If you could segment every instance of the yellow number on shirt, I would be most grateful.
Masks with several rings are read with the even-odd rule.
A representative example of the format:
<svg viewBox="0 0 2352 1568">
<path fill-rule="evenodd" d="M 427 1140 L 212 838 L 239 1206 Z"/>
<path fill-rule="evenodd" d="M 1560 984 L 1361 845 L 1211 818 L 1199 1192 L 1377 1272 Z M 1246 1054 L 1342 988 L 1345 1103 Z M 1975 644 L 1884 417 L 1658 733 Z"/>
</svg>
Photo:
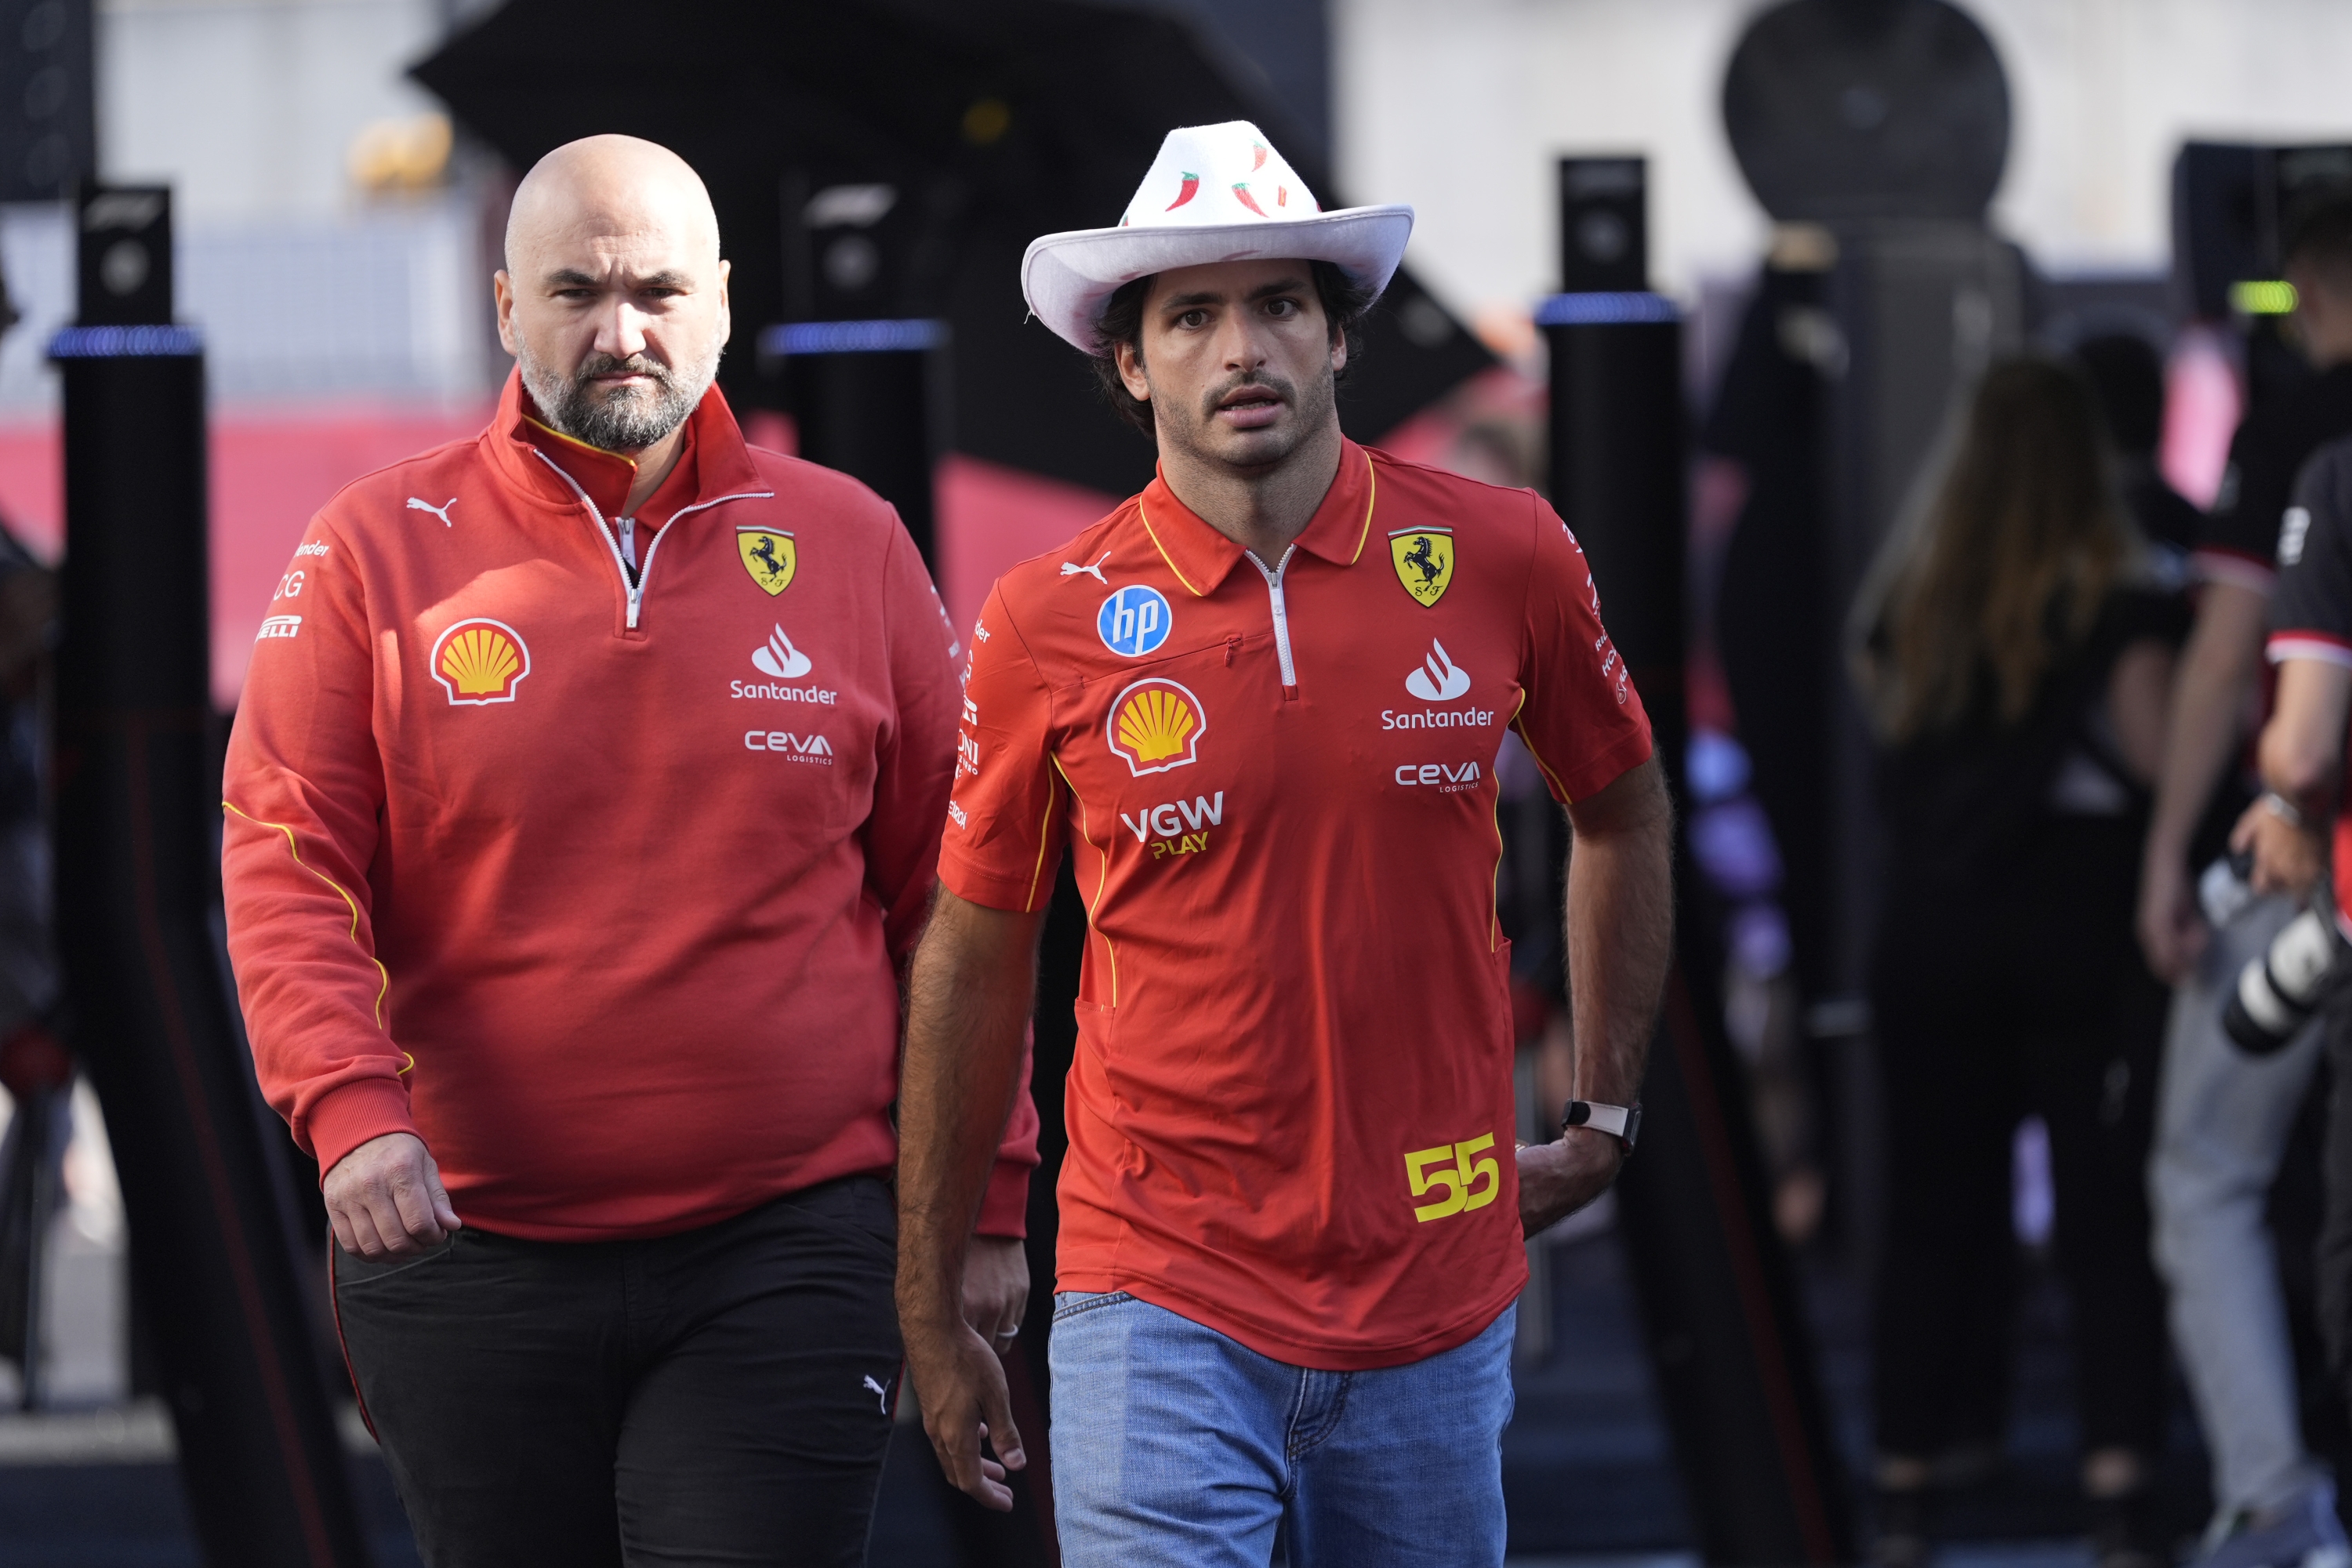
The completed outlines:
<svg viewBox="0 0 2352 1568">
<path fill-rule="evenodd" d="M 1472 1159 L 1495 1145 L 1495 1136 L 1489 1133 L 1466 1142 L 1409 1152 L 1404 1156 L 1412 1194 L 1417 1198 L 1443 1186 L 1446 1194 L 1434 1203 L 1415 1206 L 1416 1220 L 1424 1223 L 1485 1206 L 1494 1201 L 1500 1189 L 1499 1170 L 1495 1158 Z"/>
</svg>

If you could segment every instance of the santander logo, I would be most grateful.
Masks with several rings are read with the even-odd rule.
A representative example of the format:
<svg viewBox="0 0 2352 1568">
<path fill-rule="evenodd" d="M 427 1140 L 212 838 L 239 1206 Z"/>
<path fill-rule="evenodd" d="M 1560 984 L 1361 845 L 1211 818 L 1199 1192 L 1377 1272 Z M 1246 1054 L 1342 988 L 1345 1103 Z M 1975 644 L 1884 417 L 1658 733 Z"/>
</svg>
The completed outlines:
<svg viewBox="0 0 2352 1568">
<path fill-rule="evenodd" d="M 807 675 L 813 668 L 812 660 L 793 646 L 778 624 L 767 643 L 752 652 L 751 660 L 761 672 L 780 679 L 793 679 Z"/>
<path fill-rule="evenodd" d="M 1404 682 L 1411 695 L 1426 701 L 1446 701 L 1461 697 L 1469 690 L 1473 679 L 1468 672 L 1454 663 L 1440 643 L 1433 639 L 1432 653 L 1424 658 L 1423 664 L 1408 674 Z"/>
</svg>

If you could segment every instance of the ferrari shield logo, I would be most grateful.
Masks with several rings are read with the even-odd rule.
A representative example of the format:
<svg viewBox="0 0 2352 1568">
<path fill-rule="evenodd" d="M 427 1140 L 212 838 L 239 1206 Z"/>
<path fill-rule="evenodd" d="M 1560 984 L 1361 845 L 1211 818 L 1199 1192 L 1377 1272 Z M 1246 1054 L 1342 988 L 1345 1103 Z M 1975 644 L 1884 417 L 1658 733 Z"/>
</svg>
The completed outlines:
<svg viewBox="0 0 2352 1568">
<path fill-rule="evenodd" d="M 759 527 L 740 527 L 737 531 L 740 556 L 752 580 L 770 595 L 779 595 L 793 581 L 797 564 L 796 550 L 792 533 Z"/>
<path fill-rule="evenodd" d="M 1454 544 L 1449 529 L 1428 528 L 1395 531 L 1389 536 L 1393 565 L 1400 583 L 1414 599 L 1425 606 L 1433 606 L 1447 590 L 1454 564 Z"/>
</svg>

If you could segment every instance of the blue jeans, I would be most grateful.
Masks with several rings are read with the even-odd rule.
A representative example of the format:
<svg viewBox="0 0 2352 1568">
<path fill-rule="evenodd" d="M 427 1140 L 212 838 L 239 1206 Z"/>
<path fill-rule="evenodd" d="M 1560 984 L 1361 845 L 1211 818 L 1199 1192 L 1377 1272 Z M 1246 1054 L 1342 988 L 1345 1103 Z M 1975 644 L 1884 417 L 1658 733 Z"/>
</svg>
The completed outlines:
<svg viewBox="0 0 2352 1568">
<path fill-rule="evenodd" d="M 1050 1345 L 1055 1510 L 1063 1561 L 1070 1568 L 1266 1568 L 1280 1528 L 1293 1568 L 1500 1568 L 1506 1543 L 1499 1442 L 1514 1406 L 1509 1372 L 1516 1306 L 1465 1344 L 1411 1364 L 1349 1373 L 1307 1369 L 1275 1361 L 1162 1308 L 1118 1293 L 1057 1295 Z"/>
</svg>

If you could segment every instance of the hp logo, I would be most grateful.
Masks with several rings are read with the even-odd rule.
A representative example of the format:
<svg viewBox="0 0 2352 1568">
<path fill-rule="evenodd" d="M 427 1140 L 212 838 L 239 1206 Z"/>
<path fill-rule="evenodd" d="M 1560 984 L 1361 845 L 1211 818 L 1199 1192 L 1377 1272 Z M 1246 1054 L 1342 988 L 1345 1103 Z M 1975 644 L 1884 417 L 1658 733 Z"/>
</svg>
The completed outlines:
<svg viewBox="0 0 2352 1568">
<path fill-rule="evenodd" d="M 1171 629 L 1171 612 L 1167 599 L 1158 591 L 1145 584 L 1122 586 L 1103 602 L 1097 616 L 1097 632 L 1106 647 L 1124 658 L 1139 658 L 1155 651 L 1165 642 Z"/>
</svg>

